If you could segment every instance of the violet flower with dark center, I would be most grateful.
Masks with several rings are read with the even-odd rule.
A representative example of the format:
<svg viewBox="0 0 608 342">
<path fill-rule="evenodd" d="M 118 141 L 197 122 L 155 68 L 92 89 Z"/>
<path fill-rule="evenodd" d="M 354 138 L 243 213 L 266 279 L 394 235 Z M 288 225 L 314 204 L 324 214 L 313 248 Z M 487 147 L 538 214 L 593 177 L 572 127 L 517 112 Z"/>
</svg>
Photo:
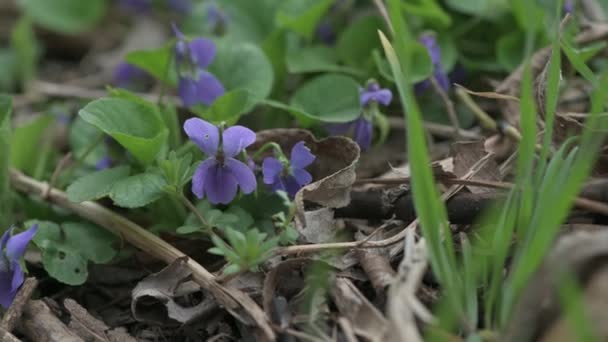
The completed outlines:
<svg viewBox="0 0 608 342">
<path fill-rule="evenodd" d="M 574 0 L 566 0 L 563 5 L 563 12 L 566 14 L 570 14 L 573 12 L 574 8 Z"/>
<path fill-rule="evenodd" d="M 182 14 L 186 14 L 192 10 L 193 5 L 191 1 L 192 0 L 167 0 L 168 6 L 174 11 Z"/>
<path fill-rule="evenodd" d="M 273 191 L 281 190 L 286 192 L 293 198 L 298 190 L 312 181 L 312 175 L 304 169 L 315 161 L 316 158 L 305 145 L 303 140 L 294 145 L 291 151 L 290 160 L 288 161 L 283 157 L 279 159 L 272 157 L 265 158 L 262 165 L 263 179 L 264 183 L 270 185 Z"/>
<path fill-rule="evenodd" d="M 151 8 L 152 6 L 152 0 L 119 0 L 119 5 L 124 8 L 136 14 L 144 14 L 148 12 Z"/>
<path fill-rule="evenodd" d="M 435 36 L 431 34 L 424 34 L 420 36 L 419 41 L 424 45 L 428 52 L 430 56 L 432 62 L 433 68 L 433 76 L 441 88 L 448 90 L 450 86 L 450 81 L 441 63 L 441 51 L 440 47 L 437 42 Z M 430 80 L 426 80 L 416 85 L 416 89 L 418 92 L 422 91 L 426 89 L 431 86 Z"/>
<path fill-rule="evenodd" d="M 210 203 L 215 204 L 219 203 L 228 204 L 235 198 L 239 186 L 243 193 L 247 194 L 253 192 L 257 186 L 256 177 L 248 165 L 234 158 L 247 147 L 255 142 L 256 134 L 248 128 L 241 126 L 232 126 L 223 131 L 213 124 L 198 118 L 191 118 L 185 122 L 184 129 L 189 138 L 209 157 L 197 167 L 192 179 L 192 191 L 200 200 L 206 196 Z"/>
<path fill-rule="evenodd" d="M 370 81 L 365 88 L 360 88 L 360 99 L 363 111 L 359 117 L 353 121 L 340 124 L 333 124 L 328 126 L 328 131 L 333 135 L 351 135 L 358 144 L 362 150 L 366 150 L 370 148 L 372 142 L 373 132 L 373 117 L 378 110 L 378 104 L 388 106 L 392 100 L 392 93 L 389 89 L 381 88 L 379 84 L 374 81 Z"/>
<path fill-rule="evenodd" d="M 228 25 L 229 21 L 228 15 L 221 9 L 217 5 L 216 3 L 210 3 L 207 7 L 207 23 L 209 30 L 218 34 L 223 33 Z"/>
<path fill-rule="evenodd" d="M 95 165 L 96 170 L 104 170 L 110 168 L 112 165 L 112 161 L 110 157 L 106 155 L 98 160 Z"/>
<path fill-rule="evenodd" d="M 134 65 L 124 62 L 122 62 L 114 68 L 113 75 L 113 82 L 116 86 L 127 89 L 134 89 L 144 85 L 146 83 L 151 80 L 150 75 L 144 70 Z"/>
<path fill-rule="evenodd" d="M 317 26 L 316 31 L 316 35 L 319 40 L 324 43 L 328 45 L 331 45 L 335 43 L 336 39 L 336 35 L 332 26 L 331 22 L 328 20 L 324 20 Z"/>
<path fill-rule="evenodd" d="M 204 69 L 211 64 L 215 56 L 216 50 L 215 44 L 210 39 L 202 38 L 196 38 L 188 41 L 183 34 L 174 26 L 174 29 L 178 40 L 175 46 L 175 51 L 176 63 L 178 71 L 178 93 L 184 105 L 188 107 L 198 104 L 211 105 L 215 99 L 224 94 L 225 90 L 221 82 L 213 75 Z"/>
<path fill-rule="evenodd" d="M 0 241 L 0 248 L 2 256 L 0 258 L 0 303 L 4 308 L 8 308 L 12 303 L 19 288 L 24 281 L 24 273 L 19 261 L 24 254 L 27 246 L 37 231 L 38 226 L 34 224 L 31 228 L 21 233 L 11 236 L 13 228 L 9 228 L 3 235 Z"/>
</svg>

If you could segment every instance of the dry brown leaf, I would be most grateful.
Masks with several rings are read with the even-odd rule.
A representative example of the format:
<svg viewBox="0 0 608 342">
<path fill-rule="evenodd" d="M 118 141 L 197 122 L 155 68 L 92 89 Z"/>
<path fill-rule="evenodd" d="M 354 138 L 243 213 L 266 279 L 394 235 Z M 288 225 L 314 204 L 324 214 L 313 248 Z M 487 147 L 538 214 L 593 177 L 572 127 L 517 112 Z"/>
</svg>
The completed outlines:
<svg viewBox="0 0 608 342">
<path fill-rule="evenodd" d="M 178 289 L 180 285 L 186 284 L 192 273 L 190 269 L 186 266 L 187 258 L 180 258 L 166 267 L 158 273 L 152 274 L 140 281 L 132 292 L 132 300 L 131 309 L 134 316 L 138 321 L 152 322 L 158 324 L 186 323 L 204 314 L 211 304 L 209 301 L 202 301 L 201 303 L 187 307 L 176 302 L 176 298 L 183 296 Z M 190 289 L 189 293 L 200 291 L 200 286 L 186 286 Z"/>
<path fill-rule="evenodd" d="M 474 142 L 457 142 L 452 145 L 451 155 L 453 159 L 454 168 L 453 173 L 459 178 L 463 177 L 469 171 L 471 167 L 488 154 L 485 148 L 483 141 L 478 141 Z M 493 159 L 491 159 L 471 179 L 475 180 L 496 181 L 502 181 L 497 162 Z M 491 189 L 482 187 L 467 186 L 468 190 L 474 193 L 481 193 L 491 191 L 496 191 Z"/>
<path fill-rule="evenodd" d="M 335 284 L 331 292 L 333 300 L 342 316 L 349 320 L 356 334 L 370 341 L 383 341 L 388 328 L 388 322 L 382 314 L 357 288 L 351 281 L 345 278 L 338 277 Z"/>
</svg>

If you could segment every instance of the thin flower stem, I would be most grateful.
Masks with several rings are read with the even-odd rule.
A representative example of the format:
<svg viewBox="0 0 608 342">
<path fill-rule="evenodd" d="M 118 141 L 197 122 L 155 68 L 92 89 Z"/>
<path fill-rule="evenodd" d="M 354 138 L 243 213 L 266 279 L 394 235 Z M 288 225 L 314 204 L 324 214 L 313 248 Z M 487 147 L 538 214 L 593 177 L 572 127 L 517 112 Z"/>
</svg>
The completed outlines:
<svg viewBox="0 0 608 342">
<path fill-rule="evenodd" d="M 466 106 L 472 111 L 479 121 L 482 127 L 505 135 L 516 142 L 520 142 L 522 138 L 521 133 L 514 127 L 508 124 L 504 125 L 499 125 L 491 116 L 481 109 L 464 89 L 457 86 L 456 91 L 457 96 L 461 99 Z M 539 144 L 536 144 L 535 148 L 537 152 L 541 151 L 543 147 Z"/>
<path fill-rule="evenodd" d="M 439 84 L 433 75 L 430 79 L 432 85 L 435 91 L 442 99 L 446 108 L 449 120 L 452 125 L 454 130 L 453 135 L 454 133 L 454 138 L 460 138 L 460 133 L 461 129 L 457 114 L 455 108 L 454 104 L 451 100 L 446 92 Z"/>
<path fill-rule="evenodd" d="M 271 148 L 273 148 L 278 157 L 282 159 L 286 159 L 286 157 L 282 150 L 281 146 L 278 144 L 274 142 L 268 142 L 261 147 L 253 154 L 252 159 L 257 159 L 260 155 L 266 151 Z"/>
<path fill-rule="evenodd" d="M 180 199 L 184 204 L 197 218 L 205 227 L 210 227 L 209 223 L 207 221 L 202 214 L 196 207 L 185 195 L 181 194 L 178 195 Z"/>
</svg>

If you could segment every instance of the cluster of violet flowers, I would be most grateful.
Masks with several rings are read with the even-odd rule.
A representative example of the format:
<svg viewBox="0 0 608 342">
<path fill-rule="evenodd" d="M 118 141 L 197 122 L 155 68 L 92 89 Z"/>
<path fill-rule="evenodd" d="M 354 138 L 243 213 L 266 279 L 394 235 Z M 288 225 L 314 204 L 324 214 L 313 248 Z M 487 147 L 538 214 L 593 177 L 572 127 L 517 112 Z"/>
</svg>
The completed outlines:
<svg viewBox="0 0 608 342">
<path fill-rule="evenodd" d="M 210 105 L 219 97 L 225 93 L 224 85 L 212 74 L 206 70 L 215 57 L 216 51 L 216 47 L 212 40 L 200 37 L 189 40 L 175 26 L 173 26 L 177 39 L 175 46 L 175 57 L 178 74 L 178 93 L 185 107 L 190 107 L 199 104 Z"/>
<path fill-rule="evenodd" d="M 38 226 L 34 224 L 31 228 L 20 233 L 12 235 L 14 228 L 12 227 L 5 231 L 0 240 L 0 305 L 5 308 L 9 307 L 13 301 L 20 287 L 24 281 L 24 272 L 19 261 L 25 253 L 28 244 L 37 232 Z"/>
<path fill-rule="evenodd" d="M 192 192 L 200 199 L 206 198 L 211 204 L 228 204 L 235 198 L 239 189 L 245 194 L 249 194 L 257 190 L 257 180 L 254 172 L 255 168 L 238 159 L 239 154 L 249 164 L 253 160 L 246 155 L 245 149 L 254 143 L 257 135 L 251 130 L 243 126 L 237 125 L 224 129 L 223 125 L 217 126 L 199 118 L 189 118 L 184 124 L 184 129 L 189 138 L 205 153 L 206 159 L 199 164 L 192 178 Z M 261 153 L 267 146 L 275 148 L 276 157 L 266 157 L 262 165 L 263 181 L 274 191 L 283 190 L 293 197 L 300 188 L 312 181 L 312 175 L 304 169 L 314 162 L 315 157 L 303 142 L 299 142 L 292 147 L 290 159 L 286 158 L 280 148 L 274 143 L 268 144 L 259 149 Z"/>
</svg>

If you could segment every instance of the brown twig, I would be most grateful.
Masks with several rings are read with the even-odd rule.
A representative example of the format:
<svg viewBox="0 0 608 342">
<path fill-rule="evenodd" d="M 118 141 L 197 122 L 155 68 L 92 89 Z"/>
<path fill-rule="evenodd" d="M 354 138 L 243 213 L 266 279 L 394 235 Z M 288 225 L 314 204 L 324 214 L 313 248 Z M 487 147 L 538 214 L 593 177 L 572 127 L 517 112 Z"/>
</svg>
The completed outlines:
<svg viewBox="0 0 608 342">
<path fill-rule="evenodd" d="M 12 303 L 5 313 L 0 323 L 0 327 L 10 332 L 13 330 L 17 321 L 21 316 L 26 302 L 30 299 L 38 284 L 38 281 L 33 277 L 28 277 L 25 281 L 16 296 Z"/>
<path fill-rule="evenodd" d="M 478 180 L 471 180 L 445 177 L 438 179 L 443 183 L 452 185 L 457 184 L 469 186 L 475 186 L 499 189 L 510 189 L 515 186 L 513 183 Z M 591 212 L 608 216 L 608 204 L 595 200 L 582 197 L 576 197 L 574 203 L 578 208 L 587 210 Z M 408 177 L 404 177 L 400 178 L 380 179 L 358 179 L 355 184 L 367 184 L 371 183 L 378 184 L 392 184 L 396 185 L 409 183 L 412 179 Z"/>
<path fill-rule="evenodd" d="M 194 280 L 204 289 L 210 292 L 220 305 L 224 306 L 230 313 L 238 319 L 245 322 L 255 322 L 255 326 L 260 330 L 266 340 L 274 340 L 275 335 L 265 314 L 249 296 L 238 289 L 225 287 L 218 283 L 215 277 L 201 265 L 162 239 L 129 220 L 96 203 L 89 201 L 78 203 L 71 202 L 65 193 L 56 189 L 49 190 L 47 201 L 72 212 L 90 221 L 95 223 L 127 241 L 134 246 L 169 264 L 180 258 L 187 258 L 187 266 L 192 272 Z M 47 186 L 43 183 L 31 178 L 16 170 L 11 169 L 11 184 L 19 191 L 34 195 L 39 195 L 43 193 Z M 239 314 L 240 309 L 245 312 L 248 319 Z"/>
<path fill-rule="evenodd" d="M 454 135 L 453 127 L 446 125 L 438 123 L 426 121 L 423 124 L 426 130 L 432 135 L 444 138 L 452 138 Z M 471 130 L 460 129 L 458 133 L 459 137 L 468 140 L 476 140 L 481 139 L 481 135 L 475 131 Z M 405 128 L 403 124 L 403 118 L 389 116 L 387 120 L 392 130 L 393 129 L 397 129 L 402 130 Z"/>
</svg>

